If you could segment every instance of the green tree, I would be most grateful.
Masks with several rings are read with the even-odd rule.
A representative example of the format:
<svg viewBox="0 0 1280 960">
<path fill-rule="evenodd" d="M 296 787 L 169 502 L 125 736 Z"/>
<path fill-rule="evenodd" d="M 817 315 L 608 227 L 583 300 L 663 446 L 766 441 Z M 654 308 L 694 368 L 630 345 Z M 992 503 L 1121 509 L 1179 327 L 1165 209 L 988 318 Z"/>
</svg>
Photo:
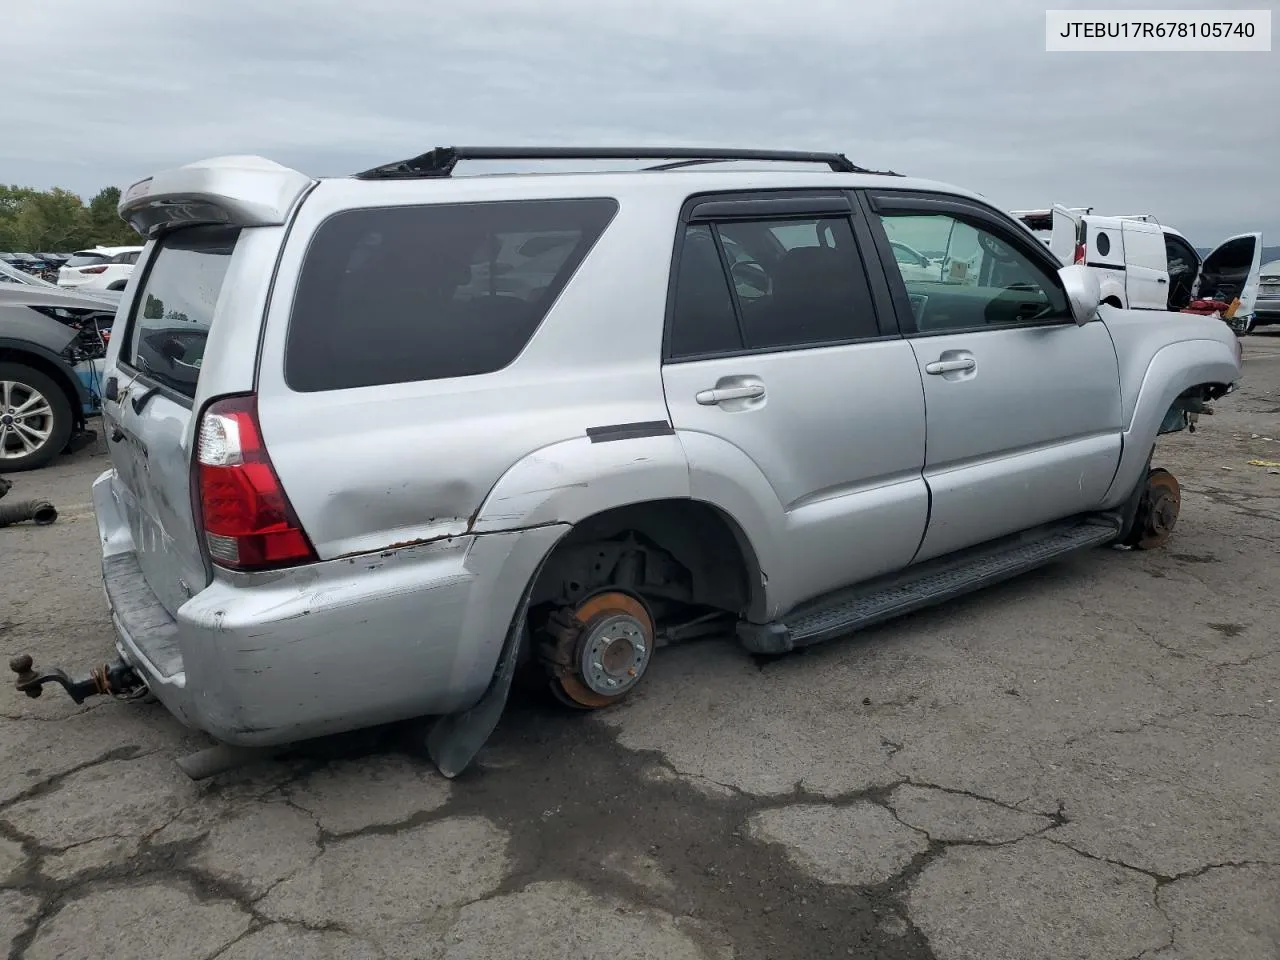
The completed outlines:
<svg viewBox="0 0 1280 960">
<path fill-rule="evenodd" d="M 99 245 L 107 246 L 138 245 L 143 241 L 116 213 L 121 191 L 115 187 L 103 188 L 86 205 L 78 195 L 59 187 L 46 191 L 16 185 L 0 186 L 0 250 L 28 252 L 50 251 L 63 252 Z"/>
<path fill-rule="evenodd" d="M 17 249 L 22 251 L 67 250 L 86 245 L 90 238 L 88 214 L 79 197 L 58 187 L 48 192 L 39 193 L 20 204 L 14 219 L 14 237 Z"/>
<path fill-rule="evenodd" d="M 119 188 L 112 186 L 101 189 L 88 204 L 88 212 L 90 229 L 96 243 L 106 246 L 117 246 L 136 245 L 139 241 L 139 236 L 118 214 L 117 209 L 121 193 Z"/>
</svg>

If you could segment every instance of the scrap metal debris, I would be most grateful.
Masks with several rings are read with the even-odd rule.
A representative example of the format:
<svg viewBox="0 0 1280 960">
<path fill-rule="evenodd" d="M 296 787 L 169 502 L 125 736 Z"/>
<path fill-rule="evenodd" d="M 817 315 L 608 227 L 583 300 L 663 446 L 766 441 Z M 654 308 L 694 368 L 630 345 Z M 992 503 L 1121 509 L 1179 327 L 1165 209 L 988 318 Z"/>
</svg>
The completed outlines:
<svg viewBox="0 0 1280 960">
<path fill-rule="evenodd" d="M 42 498 L 0 505 L 0 528 L 32 520 L 36 525 L 47 525 L 56 521 L 58 515 L 57 510 L 51 502 Z M 0 476 L 0 498 L 4 497 L 11 489 L 13 483 Z"/>
</svg>

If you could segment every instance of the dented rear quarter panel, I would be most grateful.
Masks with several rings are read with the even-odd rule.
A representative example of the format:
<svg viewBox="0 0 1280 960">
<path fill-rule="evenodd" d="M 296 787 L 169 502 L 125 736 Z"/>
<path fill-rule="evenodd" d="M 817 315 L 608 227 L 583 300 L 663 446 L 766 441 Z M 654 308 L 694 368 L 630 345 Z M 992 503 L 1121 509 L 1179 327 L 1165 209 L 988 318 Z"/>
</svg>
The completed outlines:
<svg viewBox="0 0 1280 960">
<path fill-rule="evenodd" d="M 644 440 L 593 444 L 586 438 L 591 427 L 668 420 L 658 363 L 670 252 L 680 198 L 672 193 L 667 206 L 619 198 L 618 212 L 553 305 L 526 347 L 509 366 L 490 374 L 313 393 L 294 393 L 285 381 L 283 358 L 294 293 L 310 236 L 326 218 L 355 204 L 388 206 L 565 195 L 563 185 L 522 180 L 499 183 L 475 177 L 446 183 L 325 181 L 303 203 L 284 250 L 266 326 L 258 384 L 260 422 L 277 471 L 304 528 L 323 559 L 379 550 L 393 544 L 426 541 L 480 531 L 562 520 L 552 502 L 535 509 L 536 491 L 563 483 L 591 484 L 593 477 L 558 480 L 549 464 L 558 458 L 525 460 L 563 444 L 614 450 L 605 456 L 644 456 Z M 524 506 L 500 505 L 489 496 L 501 479 L 523 462 L 531 469 L 528 480 L 511 480 L 501 497 L 525 497 Z M 666 255 L 635 257 L 636 249 L 667 249 Z"/>
</svg>

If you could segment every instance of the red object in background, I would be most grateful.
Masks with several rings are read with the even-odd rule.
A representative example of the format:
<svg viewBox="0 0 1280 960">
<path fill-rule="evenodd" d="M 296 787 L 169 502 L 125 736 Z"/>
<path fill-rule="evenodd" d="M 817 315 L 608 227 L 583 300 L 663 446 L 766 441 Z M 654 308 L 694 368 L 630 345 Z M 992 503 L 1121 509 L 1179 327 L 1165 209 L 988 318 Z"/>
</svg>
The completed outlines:
<svg viewBox="0 0 1280 960">
<path fill-rule="evenodd" d="M 1232 304 L 1223 301 L 1210 299 L 1196 299 L 1180 311 L 1200 315 L 1210 315 L 1214 313 L 1225 314 Z"/>
</svg>

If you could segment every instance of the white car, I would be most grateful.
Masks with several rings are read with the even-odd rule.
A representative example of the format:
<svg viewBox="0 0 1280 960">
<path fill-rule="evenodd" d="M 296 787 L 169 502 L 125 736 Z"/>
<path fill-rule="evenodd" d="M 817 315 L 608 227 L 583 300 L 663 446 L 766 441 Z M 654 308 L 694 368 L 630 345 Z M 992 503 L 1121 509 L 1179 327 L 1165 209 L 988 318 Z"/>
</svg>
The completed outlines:
<svg viewBox="0 0 1280 960">
<path fill-rule="evenodd" d="M 122 291 L 125 286 L 143 249 L 142 245 L 141 246 L 101 247 L 78 251 L 59 269 L 58 286 L 94 290 Z"/>
</svg>

